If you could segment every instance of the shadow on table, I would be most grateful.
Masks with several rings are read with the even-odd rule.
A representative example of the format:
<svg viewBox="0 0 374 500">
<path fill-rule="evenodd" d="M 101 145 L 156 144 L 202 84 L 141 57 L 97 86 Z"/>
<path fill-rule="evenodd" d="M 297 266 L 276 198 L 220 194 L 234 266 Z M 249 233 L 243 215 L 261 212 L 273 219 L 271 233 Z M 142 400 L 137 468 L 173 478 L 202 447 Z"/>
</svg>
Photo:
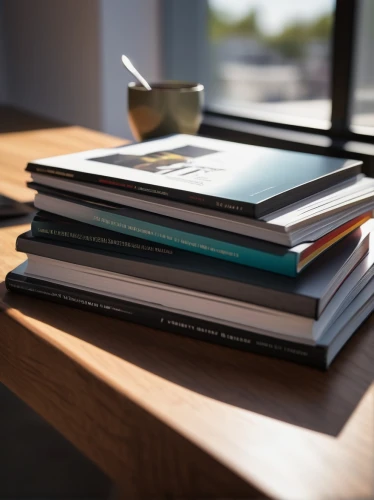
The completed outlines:
<svg viewBox="0 0 374 500">
<path fill-rule="evenodd" d="M 111 481 L 92 463 L 86 458 L 70 443 L 24 403 L 8 390 L 0 383 L 0 485 L 0 496 L 1 500 L 10 499 L 77 499 L 108 499 L 111 488 Z"/>
<path fill-rule="evenodd" d="M 47 323 L 174 383 L 213 399 L 295 425 L 337 437 L 374 379 L 374 345 L 373 322 L 369 320 L 361 327 L 360 332 L 349 341 L 329 370 L 324 372 L 276 359 L 235 350 L 139 326 L 119 320 L 51 303 L 45 308 L 45 302 L 34 298 L 8 293 L 5 298 L 5 303 L 20 310 L 23 314 Z"/>
</svg>

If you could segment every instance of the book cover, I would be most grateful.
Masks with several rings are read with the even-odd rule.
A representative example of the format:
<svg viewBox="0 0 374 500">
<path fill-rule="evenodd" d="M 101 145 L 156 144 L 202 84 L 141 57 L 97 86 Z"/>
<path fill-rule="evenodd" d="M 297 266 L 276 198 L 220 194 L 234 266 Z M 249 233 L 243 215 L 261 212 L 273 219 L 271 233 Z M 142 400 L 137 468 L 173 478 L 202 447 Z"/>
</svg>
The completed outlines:
<svg viewBox="0 0 374 500">
<path fill-rule="evenodd" d="M 6 285 L 8 290 L 61 304 L 143 325 L 153 328 L 203 341 L 219 344 L 223 346 L 239 349 L 258 354 L 265 355 L 313 367 L 322 370 L 326 370 L 342 348 L 357 329 L 372 312 L 374 305 L 374 296 L 367 297 L 364 302 L 357 297 L 316 345 L 310 345 L 294 341 L 285 340 L 240 329 L 233 327 L 222 325 L 216 322 L 167 311 L 129 301 L 122 300 L 81 289 L 32 278 L 24 276 L 25 263 L 6 275 Z M 370 283 L 361 293 L 368 295 Z M 129 335 L 130 331 L 125 330 L 124 335 Z"/>
<path fill-rule="evenodd" d="M 204 235 L 211 229 L 220 229 L 223 239 L 225 233 L 232 233 L 268 241 L 288 247 L 292 247 L 300 243 L 315 241 L 345 223 L 374 209 L 374 180 L 361 176 L 324 191 L 324 196 L 314 196 L 271 214 L 259 220 L 239 216 L 235 214 L 219 213 L 210 209 L 183 205 L 169 200 L 153 203 L 156 198 L 142 195 L 137 195 L 111 188 L 53 177 L 42 174 L 31 174 L 35 181 L 27 183 L 30 188 L 54 197 L 69 197 L 77 202 L 91 202 L 108 207 L 116 207 L 124 213 L 151 214 L 155 222 L 160 221 L 170 226 L 173 219 L 192 223 L 197 229 L 205 225 Z M 49 207 L 44 210 L 54 212 Z"/>
<path fill-rule="evenodd" d="M 165 262 L 176 263 L 192 258 L 190 253 L 175 247 L 148 242 L 125 234 L 113 232 L 46 212 L 39 212 L 34 218 L 31 225 L 31 229 L 33 236 L 74 244 L 78 244 L 95 249 L 99 249 L 160 260 Z M 259 269 L 267 270 L 288 276 L 295 276 L 327 250 L 346 236 L 361 226 L 371 218 L 371 214 L 367 213 L 350 221 L 313 243 L 302 244 L 286 250 L 281 246 L 251 239 L 247 239 L 243 252 L 248 251 L 248 256 L 253 255 L 247 265 Z M 280 266 L 278 272 L 271 267 L 267 260 L 284 259 L 286 253 L 294 257 L 287 260 L 288 268 Z M 215 255 L 220 256 L 218 244 Z M 210 264 L 208 259 L 205 264 Z M 204 257 L 200 258 L 204 263 Z"/>
<path fill-rule="evenodd" d="M 136 209 L 122 207 L 112 203 L 68 195 L 46 187 L 32 185 L 38 192 L 34 201 L 35 207 L 42 211 L 48 212 L 105 229 L 173 247 L 244 265 L 251 266 L 290 276 L 296 275 L 298 262 L 296 253 L 289 252 L 284 246 L 289 247 L 285 242 L 290 236 L 289 232 L 282 233 L 273 229 L 273 225 L 260 221 L 254 221 L 255 225 L 249 228 L 250 237 L 206 227 Z M 332 240 L 340 234 L 347 234 L 373 215 L 361 209 L 357 213 L 354 209 L 324 222 L 322 229 L 318 231 L 319 238 L 309 238 L 310 231 L 314 234 L 312 229 L 302 231 L 302 240 L 311 242 L 298 248 L 298 252 L 306 252 L 312 248 L 317 250 L 319 244 L 318 239 L 330 233 Z"/>
<path fill-rule="evenodd" d="M 27 171 L 115 187 L 126 190 L 182 202 L 249 217 L 258 218 L 353 177 L 361 172 L 362 162 L 289 151 L 279 150 L 187 135 L 177 135 L 118 148 L 97 150 L 32 161 L 28 164 Z"/>
<path fill-rule="evenodd" d="M 29 232 L 18 237 L 16 247 L 18 251 L 47 258 L 118 274 L 119 281 L 122 275 L 126 275 L 219 296 L 278 310 L 318 319 L 336 291 L 369 250 L 369 235 L 372 225 L 371 220 L 330 249 L 297 278 L 291 278 L 256 269 L 245 269 L 238 265 L 184 252 L 166 258 L 152 259 L 103 250 L 93 247 L 88 248 L 77 244 L 33 237 Z"/>
</svg>

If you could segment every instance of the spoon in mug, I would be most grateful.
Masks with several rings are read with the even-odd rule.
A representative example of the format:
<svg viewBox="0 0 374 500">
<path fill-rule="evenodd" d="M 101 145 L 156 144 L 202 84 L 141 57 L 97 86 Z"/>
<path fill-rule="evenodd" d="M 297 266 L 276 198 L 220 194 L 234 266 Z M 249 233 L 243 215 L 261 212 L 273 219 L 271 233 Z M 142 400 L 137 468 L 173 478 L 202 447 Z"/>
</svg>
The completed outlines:
<svg viewBox="0 0 374 500">
<path fill-rule="evenodd" d="M 129 59 L 129 58 L 124 55 L 122 55 L 122 62 L 125 67 L 147 90 L 152 90 L 149 84 L 148 83 L 142 75 L 138 72 Z"/>
</svg>

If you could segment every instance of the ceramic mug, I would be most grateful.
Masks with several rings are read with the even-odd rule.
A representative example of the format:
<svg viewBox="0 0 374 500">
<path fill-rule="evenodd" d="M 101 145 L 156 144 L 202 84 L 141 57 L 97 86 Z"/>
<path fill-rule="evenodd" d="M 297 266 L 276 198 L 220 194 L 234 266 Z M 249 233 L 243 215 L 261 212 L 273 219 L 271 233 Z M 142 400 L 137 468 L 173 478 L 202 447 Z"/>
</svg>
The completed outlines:
<svg viewBox="0 0 374 500">
<path fill-rule="evenodd" d="M 151 83 L 152 90 L 148 90 L 137 83 L 129 83 L 128 88 L 128 117 L 131 130 L 135 138 L 139 141 L 178 133 L 189 134 L 196 134 L 202 121 L 202 113 L 204 94 L 203 84 L 180 81 L 166 81 L 157 83 Z"/>
</svg>

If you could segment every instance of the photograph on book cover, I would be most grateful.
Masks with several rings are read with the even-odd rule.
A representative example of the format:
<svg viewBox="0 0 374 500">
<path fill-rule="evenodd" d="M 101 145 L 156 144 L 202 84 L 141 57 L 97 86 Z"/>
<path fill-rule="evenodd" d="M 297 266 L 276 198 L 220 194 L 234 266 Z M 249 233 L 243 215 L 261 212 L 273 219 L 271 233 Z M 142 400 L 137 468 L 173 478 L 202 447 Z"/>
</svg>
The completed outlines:
<svg viewBox="0 0 374 500">
<path fill-rule="evenodd" d="M 180 147 L 163 151 L 156 151 L 152 153 L 136 155 L 132 154 L 115 154 L 102 157 L 92 158 L 89 160 L 145 171 L 161 175 L 167 175 L 175 177 L 182 177 L 187 181 L 208 181 L 210 177 L 215 176 L 217 172 L 221 173 L 225 171 L 224 165 L 218 161 L 222 153 L 218 155 L 219 151 L 190 145 Z M 201 162 L 202 157 L 210 157 L 214 154 L 215 164 Z"/>
</svg>

